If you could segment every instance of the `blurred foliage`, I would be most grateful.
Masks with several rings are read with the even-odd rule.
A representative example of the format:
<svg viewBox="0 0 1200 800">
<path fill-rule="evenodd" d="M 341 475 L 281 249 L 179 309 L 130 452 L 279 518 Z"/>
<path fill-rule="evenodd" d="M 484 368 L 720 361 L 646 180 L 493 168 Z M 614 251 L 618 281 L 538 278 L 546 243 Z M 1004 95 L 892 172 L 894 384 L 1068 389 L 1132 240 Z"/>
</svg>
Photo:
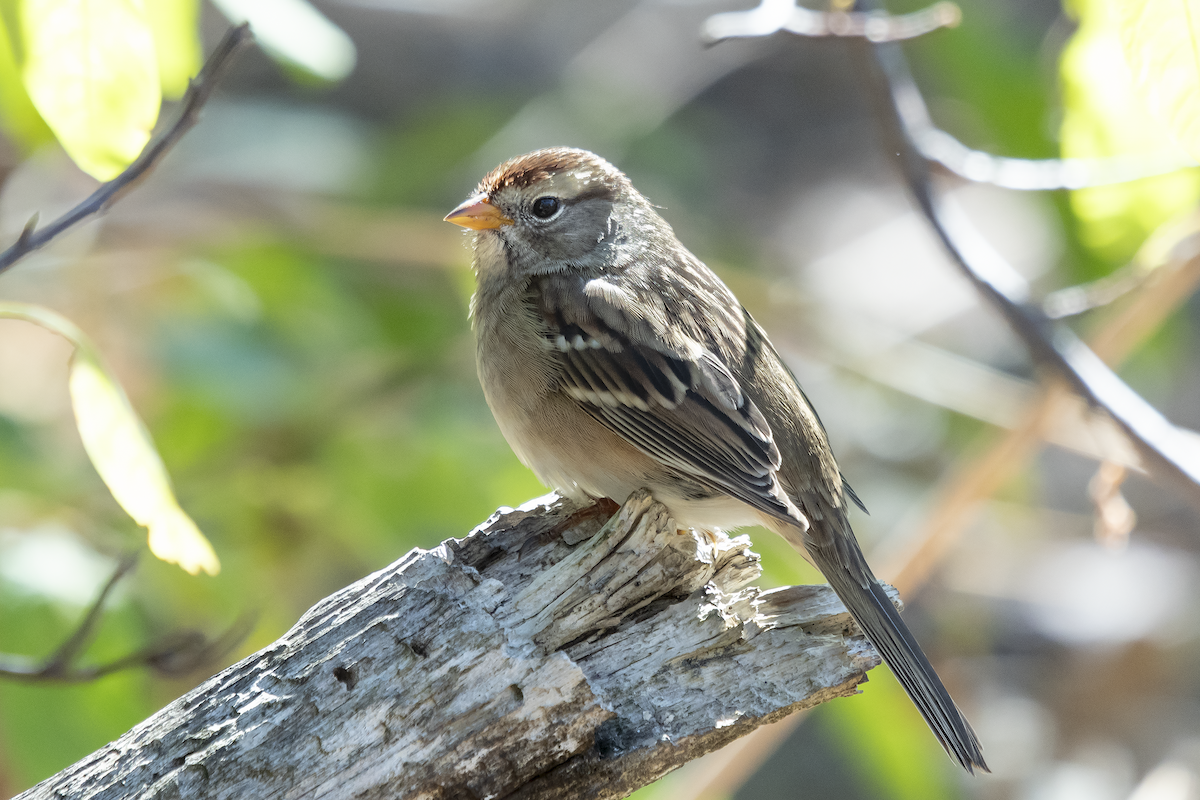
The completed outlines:
<svg viewBox="0 0 1200 800">
<path fill-rule="evenodd" d="M 53 140 L 53 134 L 42 119 L 27 93 L 23 84 L 13 37 L 9 30 L 10 26 L 14 26 L 14 30 L 19 30 L 19 20 L 10 12 L 14 9 L 13 4 L 0 4 L 0 123 L 6 136 L 23 150 L 27 152 L 36 146 Z"/>
<path fill-rule="evenodd" d="M 1178 143 L 1195 158 L 1200 158 L 1200 64 L 1196 60 L 1197 43 L 1200 39 L 1200 21 L 1194 15 L 1195 8 L 1183 8 L 1173 3 L 1160 0 L 1126 0 L 1119 3 L 1121 38 L 1128 64 L 1132 72 L 1139 95 L 1167 128 Z"/>
<path fill-rule="evenodd" d="M 144 4 L 146 19 L 152 35 L 162 94 L 166 99 L 180 99 L 186 91 L 190 79 L 198 73 L 201 65 L 201 51 L 198 31 L 200 6 L 199 0 L 155 0 Z"/>
<path fill-rule="evenodd" d="M 515 98 L 498 98 L 493 95 L 473 95 L 443 99 L 436 103 L 410 110 L 403 121 L 385 132 L 385 141 L 379 151 L 379 163 L 366 193 L 367 201 L 380 204 L 440 207 L 439 203 L 457 205 L 460 191 L 446 182 L 446 174 L 462 163 L 464 157 L 478 150 L 511 115 Z"/>
<path fill-rule="evenodd" d="M 1024 158 L 1048 158 L 1058 156 L 1056 136 L 1046 121 L 1054 106 L 1053 84 L 1046 80 L 1045 64 L 1039 57 L 1043 42 L 1029 36 L 1029 27 L 1023 24 L 1012 6 L 971 0 L 961 3 L 964 18 L 957 28 L 916 39 L 910 47 L 919 70 L 922 88 L 933 100 L 934 120 L 972 145 L 1000 155 Z M 904 0 L 888 5 L 893 12 L 914 11 L 927 5 L 916 0 Z"/>
<path fill-rule="evenodd" d="M 1062 156 L 1071 158 L 1146 157 L 1177 154 L 1184 161 L 1186 156 L 1163 122 L 1149 114 L 1122 53 L 1119 7 L 1117 0 L 1076 0 L 1069 8 L 1079 21 L 1078 29 L 1064 49 L 1060 63 L 1064 110 L 1061 134 Z M 1164 223 L 1193 209 L 1200 198 L 1200 170 L 1187 170 L 1118 185 L 1081 189 L 1072 193 L 1072 206 L 1079 221 L 1082 240 L 1104 258 L 1117 262 L 1129 260 L 1148 235 Z"/>
<path fill-rule="evenodd" d="M 155 0 L 144 5 L 106 0 L 89 3 L 85 14 L 81 3 L 70 0 L 35 2 L 31 0 L 0 1 L 0 126 L 10 140 L 26 153 L 56 137 L 85 170 L 101 179 L 111 178 L 135 158 L 145 144 L 157 118 L 161 98 L 178 99 L 186 91 L 189 79 L 199 71 L 201 56 L 198 36 L 199 0 Z"/>
<path fill-rule="evenodd" d="M 354 68 L 357 56 L 355 46 L 349 36 L 306 0 L 213 0 L 213 4 L 234 24 L 249 23 L 260 46 L 277 61 L 292 78 L 303 83 L 318 83 L 343 80 Z"/>
<path fill-rule="evenodd" d="M 871 796 L 884 800 L 948 800 L 964 796 L 958 784 L 956 766 L 949 762 L 933 737 L 913 734 L 924 726 L 923 720 L 887 666 L 883 665 L 872 672 L 861 697 L 854 702 L 837 701 L 821 711 L 827 724 L 839 739 L 842 747 L 855 755 L 863 782 L 869 785 Z"/>
<path fill-rule="evenodd" d="M 3 751 L 5 789 L 12 791 L 26 787 L 62 768 L 67 763 L 85 755 L 155 711 L 164 699 L 148 691 L 152 680 L 143 670 L 122 672 L 92 683 L 48 687 L 0 680 L 0 747 Z M 47 644 L 57 644 L 71 633 L 78 620 L 73 610 L 14 593 L 6 585 L 0 593 L 0 625 L 6 650 L 47 656 Z M 106 613 L 100 636 L 88 655 L 98 661 L 120 657 L 142 645 L 146 626 L 137 607 L 123 602 Z"/>
</svg>

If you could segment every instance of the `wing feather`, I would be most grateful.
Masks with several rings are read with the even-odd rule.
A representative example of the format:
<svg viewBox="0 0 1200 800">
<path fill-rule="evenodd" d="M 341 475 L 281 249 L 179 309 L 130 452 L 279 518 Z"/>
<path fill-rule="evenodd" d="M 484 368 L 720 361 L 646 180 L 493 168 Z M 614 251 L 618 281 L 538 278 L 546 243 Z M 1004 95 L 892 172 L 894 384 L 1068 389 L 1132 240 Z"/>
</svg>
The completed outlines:
<svg viewBox="0 0 1200 800">
<path fill-rule="evenodd" d="M 806 520 L 784 492 L 777 476 L 782 459 L 765 418 L 739 384 L 719 343 L 681 334 L 678 326 L 670 328 L 666 313 L 671 305 L 660 294 L 638 303 L 639 286 L 621 284 L 616 277 L 588 281 L 576 275 L 543 276 L 535 296 L 544 318 L 546 347 L 560 363 L 562 388 L 592 416 L 651 457 L 713 489 L 726 493 L 772 515 L 806 527 Z"/>
</svg>

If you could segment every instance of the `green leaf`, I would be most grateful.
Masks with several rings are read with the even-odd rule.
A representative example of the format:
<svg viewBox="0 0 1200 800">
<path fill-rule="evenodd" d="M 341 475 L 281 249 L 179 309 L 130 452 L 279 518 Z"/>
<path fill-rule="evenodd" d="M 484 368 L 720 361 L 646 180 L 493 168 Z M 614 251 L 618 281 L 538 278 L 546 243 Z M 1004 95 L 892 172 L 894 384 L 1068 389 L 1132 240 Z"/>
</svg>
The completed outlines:
<svg viewBox="0 0 1200 800">
<path fill-rule="evenodd" d="M 43 143 L 53 140 L 54 136 L 33 105 L 23 85 L 5 15 L 0 12 L 0 126 L 26 153 Z"/>
<path fill-rule="evenodd" d="M 1135 89 L 1134 80 L 1123 54 L 1117 0 L 1075 0 L 1069 7 L 1079 18 L 1079 27 L 1063 51 L 1060 62 L 1064 111 L 1061 133 L 1062 155 L 1067 158 L 1131 157 L 1153 159 L 1171 158 L 1186 163 L 1188 157 L 1160 122 L 1151 115 Z M 1072 208 L 1081 223 L 1081 237 L 1090 248 L 1113 261 L 1128 259 L 1152 231 L 1168 220 L 1193 209 L 1200 197 L 1200 172 L 1187 170 L 1117 185 L 1086 188 L 1071 193 Z"/>
<path fill-rule="evenodd" d="M 1132 71 L 1136 88 L 1145 103 L 1168 128 L 1178 142 L 1196 159 L 1200 160 L 1200 22 L 1200 3 L 1195 0 L 1119 0 L 1120 35 L 1125 54 Z"/>
<path fill-rule="evenodd" d="M 210 544 L 178 504 L 165 468 L 148 434 L 119 384 L 105 365 L 88 337 L 70 321 L 49 309 L 26 303 L 0 302 L 0 316 L 32 322 L 64 337 L 76 347 L 70 368 L 69 387 L 79 432 L 89 458 L 117 501 L 137 523 L 149 528 L 149 547 L 156 557 L 180 566 L 192 575 L 201 570 L 215 576 L 221 567 Z"/>
<path fill-rule="evenodd" d="M 178 99 L 186 92 L 190 79 L 198 73 L 202 64 L 202 53 L 198 34 L 199 14 L 199 0 L 150 0 L 145 7 L 147 18 L 153 36 L 162 94 L 169 99 Z"/>
<path fill-rule="evenodd" d="M 161 104 L 161 90 L 154 41 L 141 0 L 24 0 L 22 5 L 23 81 L 33 103 L 78 167 L 100 180 L 112 179 L 137 157 L 148 141 Z"/>
</svg>

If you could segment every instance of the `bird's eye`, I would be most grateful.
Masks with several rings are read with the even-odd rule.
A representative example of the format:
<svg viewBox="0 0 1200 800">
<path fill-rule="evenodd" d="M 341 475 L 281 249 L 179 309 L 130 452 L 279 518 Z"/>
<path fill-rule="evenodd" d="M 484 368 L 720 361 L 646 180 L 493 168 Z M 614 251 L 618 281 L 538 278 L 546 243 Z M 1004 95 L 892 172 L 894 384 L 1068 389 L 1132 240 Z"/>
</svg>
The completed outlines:
<svg viewBox="0 0 1200 800">
<path fill-rule="evenodd" d="M 548 219 L 556 214 L 560 207 L 560 202 L 558 198 L 551 196 L 544 196 L 535 200 L 532 205 L 531 210 L 534 216 L 543 220 Z"/>
</svg>

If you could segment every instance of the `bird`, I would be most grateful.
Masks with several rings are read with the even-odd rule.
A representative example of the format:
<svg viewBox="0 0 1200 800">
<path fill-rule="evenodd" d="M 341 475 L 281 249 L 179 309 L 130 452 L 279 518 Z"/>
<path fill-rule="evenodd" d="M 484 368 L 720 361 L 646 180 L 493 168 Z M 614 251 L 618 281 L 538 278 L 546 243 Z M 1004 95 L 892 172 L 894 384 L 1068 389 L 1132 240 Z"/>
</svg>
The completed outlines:
<svg viewBox="0 0 1200 800">
<path fill-rule="evenodd" d="M 680 526 L 707 532 L 759 524 L 778 534 L 818 568 L 904 688 L 949 756 L 970 773 L 987 769 L 979 740 L 867 563 L 849 523 L 849 504 L 863 506 L 840 472 L 820 418 L 766 334 L 717 275 L 681 244 L 668 223 L 620 170 L 595 153 L 557 146 L 513 158 L 489 172 L 471 195 L 444 218 L 473 232 L 473 267 L 477 286 L 470 305 L 478 374 L 488 405 L 513 452 L 542 482 L 568 497 L 587 502 L 607 498 L 618 503 L 646 488 Z"/>
</svg>

